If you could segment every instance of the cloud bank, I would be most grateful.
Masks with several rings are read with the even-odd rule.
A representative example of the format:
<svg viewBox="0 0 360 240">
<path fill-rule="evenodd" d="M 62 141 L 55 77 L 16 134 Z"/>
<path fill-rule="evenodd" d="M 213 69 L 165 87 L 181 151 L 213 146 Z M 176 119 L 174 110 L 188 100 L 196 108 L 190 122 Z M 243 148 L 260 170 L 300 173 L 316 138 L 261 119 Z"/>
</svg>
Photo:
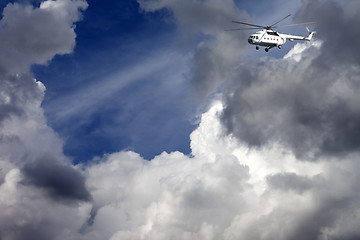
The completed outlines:
<svg viewBox="0 0 360 240">
<path fill-rule="evenodd" d="M 43 84 L 35 80 L 29 70 L 32 64 L 45 64 L 57 54 L 71 53 L 75 45 L 74 23 L 81 18 L 81 10 L 86 9 L 87 3 L 83 1 L 63 1 L 44 1 L 38 9 L 30 5 L 15 3 L 9 3 L 3 10 L 3 16 L 0 22 L 0 121 L 0 223 L 0 239 L 7 239 L 62 239 L 67 239 L 64 225 L 76 232 L 76 224 L 73 220 L 81 217 L 73 213 L 71 204 L 82 205 L 91 199 L 90 194 L 86 188 L 84 176 L 74 168 L 62 152 L 62 142 L 53 130 L 47 126 L 41 105 L 44 95 L 45 88 Z"/>
<path fill-rule="evenodd" d="M 327 34 L 331 26 L 322 23 L 332 20 L 324 9 L 336 10 L 341 26 L 346 26 L 345 22 L 355 21 L 360 8 L 356 1 L 345 1 L 343 5 L 329 1 L 305 1 L 296 16 L 299 20 L 308 19 L 319 21 L 317 42 L 297 44 L 283 59 L 266 58 L 254 61 L 251 57 L 241 60 L 246 54 L 245 50 L 233 51 L 242 45 L 235 37 L 216 29 L 228 20 L 223 16 L 239 17 L 233 2 L 201 1 L 139 1 L 144 11 L 155 11 L 165 7 L 172 12 L 176 22 L 186 38 L 201 33 L 191 63 L 193 67 L 188 76 L 202 99 L 220 89 L 222 94 L 202 116 L 199 126 L 190 136 L 192 153 L 189 157 L 179 152 L 163 153 L 149 162 L 133 151 L 123 151 L 106 155 L 83 165 L 72 166 L 62 151 L 62 140 L 47 126 L 41 105 L 45 89 L 41 83 L 34 80 L 29 70 L 31 64 L 44 64 L 56 54 L 64 54 L 72 51 L 75 43 L 74 22 L 78 21 L 87 5 L 84 1 L 45 1 L 37 8 L 20 4 L 9 4 L 4 10 L 4 16 L 1 22 L 1 31 L 7 32 L 0 42 L 4 43 L 20 37 L 31 40 L 11 45 L 2 51 L 8 54 L 9 62 L 2 53 L 0 63 L 1 90 L 0 99 L 0 239 L 273 239 L 356 239 L 360 237 L 360 214 L 358 132 L 359 127 L 358 98 L 359 64 L 356 52 L 344 47 L 348 54 L 341 54 L 341 37 Z M 21 29 L 22 25 L 32 21 L 44 25 L 40 36 L 36 29 Z M 350 36 L 353 29 L 345 27 L 338 29 L 340 35 Z M 66 38 L 58 42 L 50 38 L 52 34 Z M 49 29 L 46 22 L 59 24 L 59 28 Z M 339 52 L 330 52 L 327 46 L 334 46 Z"/>
<path fill-rule="evenodd" d="M 259 150 L 251 149 L 239 142 L 234 136 L 224 135 L 225 131 L 220 121 L 223 109 L 221 102 L 215 102 L 208 112 L 203 114 L 200 125 L 191 135 L 192 156 L 187 156 L 179 152 L 164 153 L 149 161 L 130 151 L 110 154 L 85 167 L 87 185 L 93 197 L 92 207 L 88 220 L 82 228 L 82 234 L 77 238 L 96 239 L 100 237 L 107 239 L 263 239 L 351 239 L 359 236 L 357 208 L 360 200 L 358 186 L 359 176 L 357 172 L 359 165 L 356 159 L 349 158 L 338 161 L 328 161 L 319 158 L 317 162 L 309 161 L 299 161 L 290 150 L 278 145 Z"/>
</svg>

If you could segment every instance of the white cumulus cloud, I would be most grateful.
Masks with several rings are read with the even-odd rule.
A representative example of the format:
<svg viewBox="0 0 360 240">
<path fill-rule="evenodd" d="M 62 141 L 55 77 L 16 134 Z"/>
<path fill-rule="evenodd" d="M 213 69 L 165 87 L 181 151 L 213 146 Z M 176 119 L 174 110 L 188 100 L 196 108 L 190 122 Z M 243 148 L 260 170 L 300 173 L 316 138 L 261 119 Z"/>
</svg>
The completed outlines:
<svg viewBox="0 0 360 240">
<path fill-rule="evenodd" d="M 165 153 L 155 157 L 152 161 L 147 161 L 134 152 L 121 152 L 107 155 L 97 163 L 86 166 L 87 183 L 93 197 L 93 209 L 91 218 L 86 228 L 88 237 L 101 236 L 112 239 L 275 239 L 330 239 L 345 236 L 358 236 L 359 232 L 355 223 L 359 217 L 356 210 L 360 200 L 357 189 L 358 173 L 358 164 L 355 158 L 344 159 L 340 162 L 321 159 L 317 162 L 299 161 L 290 150 L 278 145 L 256 150 L 238 142 L 234 137 L 225 134 L 220 117 L 224 107 L 217 101 L 202 117 L 199 127 L 191 134 L 192 156 L 186 156 L 179 152 Z"/>
</svg>

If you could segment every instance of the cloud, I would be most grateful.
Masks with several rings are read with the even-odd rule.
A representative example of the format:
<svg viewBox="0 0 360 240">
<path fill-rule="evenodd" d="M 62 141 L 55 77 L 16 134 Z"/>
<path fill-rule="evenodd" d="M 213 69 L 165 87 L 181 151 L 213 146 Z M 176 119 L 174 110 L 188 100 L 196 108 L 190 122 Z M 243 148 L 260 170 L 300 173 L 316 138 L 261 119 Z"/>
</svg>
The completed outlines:
<svg viewBox="0 0 360 240">
<path fill-rule="evenodd" d="M 360 8 L 360 3 L 357 1 L 349 0 L 339 3 L 332 1 L 321 1 L 317 0 L 315 1 L 303 1 L 302 7 L 297 13 L 295 17 L 296 21 L 304 21 L 313 20 L 317 22 L 317 38 L 318 38 L 324 41 L 322 47 L 321 55 L 313 62 L 319 67 L 330 69 L 336 64 L 344 67 L 355 64 L 359 66 L 360 60 L 360 55 L 358 51 L 354 51 L 354 46 L 356 46 L 356 40 L 359 36 L 359 32 L 353 30 L 360 24 L 360 20 L 356 17 Z M 333 18 L 334 14 L 338 17 Z"/>
<path fill-rule="evenodd" d="M 71 239 L 81 226 L 82 222 L 86 221 L 87 215 L 90 206 L 86 203 L 82 202 L 75 205 L 60 204 L 50 199 L 37 188 L 25 185 L 21 183 L 24 179 L 20 169 L 13 168 L 6 174 L 4 183 L 0 187 L 0 207 L 1 211 L 0 226 L 0 235 L 1 239 Z"/>
<path fill-rule="evenodd" d="M 278 60 L 270 59 L 264 59 L 259 62 L 249 61 L 239 67 L 235 75 L 228 84 L 224 92 L 224 99 L 226 107 L 222 119 L 228 131 L 249 145 L 255 147 L 261 147 L 274 142 L 279 142 L 292 149 L 297 156 L 315 160 L 318 155 L 325 155 L 329 157 L 340 157 L 344 155 L 358 152 L 359 146 L 359 112 L 356 106 L 359 101 L 357 92 L 359 91 L 358 83 L 359 70 L 358 53 L 343 44 L 343 37 L 348 38 L 353 34 L 353 28 L 346 23 L 358 21 L 354 14 L 348 13 L 349 9 L 360 9 L 357 4 L 352 1 L 346 1 L 343 5 L 329 1 L 305 1 L 297 16 L 298 21 L 314 20 L 319 23 L 317 30 L 320 43 L 315 41 L 309 44 L 299 44 L 282 59 Z M 336 22 L 330 17 L 330 13 L 339 15 Z M 333 24 L 330 28 L 331 21 L 335 23 L 335 28 L 340 30 L 334 32 Z"/>
<path fill-rule="evenodd" d="M 46 64 L 51 58 L 57 54 L 66 54 L 72 52 L 75 45 L 75 35 L 73 22 L 80 20 L 81 13 L 78 9 L 86 9 L 87 5 L 85 1 L 79 0 L 77 1 L 48 1 L 42 2 L 39 8 L 35 8 L 31 5 L 15 3 L 9 3 L 3 10 L 3 16 L 1 20 L 0 36 L 0 49 L 2 53 L 0 59 L 0 73 L 6 72 L 13 74 L 20 72 L 27 71 L 32 64 Z"/>
<path fill-rule="evenodd" d="M 283 191 L 292 190 L 301 193 L 311 188 L 314 181 L 313 179 L 309 179 L 308 177 L 298 176 L 297 174 L 293 173 L 282 173 L 271 176 L 270 175 L 267 179 L 267 183 L 272 187 L 276 189 L 285 190 Z"/>
<path fill-rule="evenodd" d="M 51 157 L 45 156 L 35 161 L 36 162 L 27 163 L 22 170 L 26 181 L 24 184 L 29 184 L 47 190 L 52 198 L 56 200 L 73 200 L 90 201 L 90 195 L 85 186 L 85 179 L 79 173 L 79 172 L 70 166 L 62 165 L 55 160 L 51 159 Z"/>
<path fill-rule="evenodd" d="M 67 235 L 69 230 L 76 232 L 81 226 L 80 222 L 86 220 L 86 201 L 90 200 L 90 195 L 85 185 L 85 181 L 80 172 L 72 166 L 68 158 L 64 156 L 62 149 L 63 142 L 52 129 L 48 127 L 41 105 L 46 87 L 41 82 L 36 81 L 29 70 L 32 64 L 45 64 L 57 54 L 66 54 L 72 52 L 75 45 L 74 23 L 80 19 L 82 10 L 86 9 L 87 5 L 86 1 L 64 1 L 43 1 L 38 8 L 26 4 L 10 3 L 3 9 L 3 16 L 0 21 L 0 111 L 0 202 L 0 239 L 57 239 L 70 239 Z"/>
</svg>

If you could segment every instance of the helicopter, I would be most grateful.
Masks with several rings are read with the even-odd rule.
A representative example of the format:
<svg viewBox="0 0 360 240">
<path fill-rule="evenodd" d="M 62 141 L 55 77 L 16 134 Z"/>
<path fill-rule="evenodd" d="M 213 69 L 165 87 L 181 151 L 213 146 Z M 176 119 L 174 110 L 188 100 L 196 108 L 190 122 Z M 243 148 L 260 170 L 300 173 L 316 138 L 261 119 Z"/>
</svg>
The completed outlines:
<svg viewBox="0 0 360 240">
<path fill-rule="evenodd" d="M 228 29 L 224 31 L 246 30 L 263 29 L 249 36 L 248 43 L 256 46 L 256 50 L 259 50 L 259 46 L 263 46 L 266 47 L 265 50 L 267 52 L 272 48 L 276 47 L 281 49 L 283 44 L 285 44 L 287 40 L 292 41 L 297 40 L 301 40 L 310 41 L 316 32 L 311 32 L 307 26 L 306 28 L 309 33 L 308 36 L 299 36 L 288 34 L 284 34 L 276 31 L 272 29 L 280 27 L 276 25 L 292 15 L 290 14 L 273 24 L 269 26 L 264 26 L 236 21 L 231 21 L 234 23 L 246 25 L 253 28 L 233 29 Z M 282 27 L 294 26 L 299 25 L 312 24 L 315 22 L 311 22 L 307 23 L 303 23 L 280 26 Z"/>
</svg>

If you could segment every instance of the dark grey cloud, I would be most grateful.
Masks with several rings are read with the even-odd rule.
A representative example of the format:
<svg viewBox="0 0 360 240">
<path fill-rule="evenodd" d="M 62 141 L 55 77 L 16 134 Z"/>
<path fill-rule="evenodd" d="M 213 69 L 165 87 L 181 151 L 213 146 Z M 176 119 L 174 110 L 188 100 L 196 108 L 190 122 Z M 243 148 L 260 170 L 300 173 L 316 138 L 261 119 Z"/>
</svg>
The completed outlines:
<svg viewBox="0 0 360 240">
<path fill-rule="evenodd" d="M 322 203 L 320 208 L 317 209 L 309 214 L 296 224 L 297 226 L 294 232 L 290 235 L 290 239 L 298 240 L 305 239 L 321 239 L 322 232 L 325 228 L 333 226 L 335 221 L 340 217 L 342 211 L 346 211 L 346 207 L 348 203 L 346 200 L 331 201 L 331 203 L 325 199 L 321 200 L 326 201 L 326 203 Z M 349 236 L 342 235 L 340 238 L 333 238 L 336 239 L 350 239 L 358 237 L 358 233 L 351 232 L 353 233 L 347 233 Z"/>
<path fill-rule="evenodd" d="M 191 66 L 191 80 L 195 87 L 197 94 L 200 94 L 199 98 L 202 99 L 204 98 L 216 88 L 218 84 L 218 80 L 220 76 L 218 75 L 219 67 L 220 67 L 217 62 L 217 59 L 213 51 L 211 46 L 204 45 L 199 48 L 193 57 L 192 61 L 195 64 Z M 206 71 L 203 70 L 206 69 Z"/>
<path fill-rule="evenodd" d="M 18 108 L 12 105 L 8 104 L 1 104 L 0 107 L 0 122 L 1 122 L 5 119 L 11 116 L 12 115 L 19 115 L 21 114 L 21 110 Z"/>
<path fill-rule="evenodd" d="M 356 4 L 352 1 L 346 1 L 343 5 L 329 1 L 304 1 L 304 6 L 297 15 L 301 21 L 316 20 L 319 24 L 317 29 L 320 38 L 323 42 L 320 47 L 309 47 L 301 53 L 301 59 L 297 61 L 291 57 L 279 60 L 265 59 L 258 61 L 249 61 L 238 68 L 236 75 L 227 85 L 224 96 L 225 108 L 222 120 L 228 131 L 250 146 L 259 147 L 276 142 L 289 147 L 300 157 L 314 159 L 319 155 L 340 156 L 360 150 L 360 112 L 358 106 L 359 79 L 360 65 L 358 60 L 359 51 L 354 51 L 355 44 L 345 44 L 344 39 L 354 35 L 354 25 L 347 26 L 348 22 L 359 22 L 358 15 L 346 13 L 351 6 L 354 12 L 360 11 L 360 4 Z M 301 15 L 312 11 L 312 15 L 308 17 Z M 334 21 L 336 25 L 332 27 L 330 21 Z M 334 16 L 339 18 L 332 20 Z"/>
<path fill-rule="evenodd" d="M 302 8 L 297 12 L 294 18 L 299 22 L 316 21 L 317 38 L 318 38 L 324 41 L 321 47 L 322 54 L 314 61 L 314 63 L 324 68 L 331 69 L 335 63 L 344 66 L 351 64 L 360 64 L 360 53 L 356 50 L 358 45 L 358 40 L 360 37 L 360 33 L 357 29 L 360 23 L 358 16 L 360 13 L 360 2 L 355 0 L 347 0 L 340 3 L 332 1 L 314 0 L 316 1 L 303 0 Z"/>
<path fill-rule="evenodd" d="M 0 229 L 0 239 L 15 239 L 13 240 L 28 239 L 46 240 L 55 239 L 55 236 L 56 237 L 54 233 L 50 233 L 52 232 L 50 231 L 55 229 L 46 229 L 50 227 L 48 223 L 47 222 L 43 222 L 40 224 L 44 224 L 40 227 L 30 223 L 23 225 L 17 226 L 15 225 L 9 226 L 8 225 L 6 229 Z"/>
<path fill-rule="evenodd" d="M 25 177 L 24 184 L 28 184 L 36 187 L 44 189 L 54 200 L 58 200 L 60 201 L 64 200 L 75 201 L 79 200 L 82 201 L 89 201 L 91 198 L 90 194 L 87 190 L 85 184 L 85 179 L 80 172 L 76 170 L 71 166 L 60 164 L 54 157 L 50 156 L 45 156 L 38 159 L 34 162 L 30 162 L 25 165 L 22 170 Z"/>
<path fill-rule="evenodd" d="M 355 175 L 353 171 L 347 185 L 354 187 L 353 192 L 347 192 L 347 194 L 342 193 L 340 189 L 337 189 L 336 184 L 339 184 L 336 174 L 336 169 L 332 169 L 334 170 L 332 178 L 336 178 L 331 180 L 317 177 L 312 182 L 312 193 L 317 200 L 315 203 L 316 205 L 312 211 L 306 213 L 303 218 L 299 221 L 295 230 L 291 235 L 289 239 L 323 239 L 325 235 L 331 239 L 357 239 L 360 235 L 360 231 L 357 226 L 359 224 L 352 224 L 351 222 L 358 218 L 357 214 L 353 212 L 359 207 L 360 198 L 357 185 L 353 180 L 358 181 L 354 179 Z M 344 188 L 346 184 L 340 182 L 340 185 L 344 184 Z M 328 230 L 332 228 L 332 232 Z M 333 187 L 331 184 L 332 181 Z"/>
<path fill-rule="evenodd" d="M 26 74 L 6 75 L 0 75 L 0 88 L 2 92 L 0 96 L 0 125 L 3 120 L 10 118 L 11 116 L 26 117 L 24 109 L 29 99 L 36 100 L 41 100 L 43 96 L 43 92 L 39 89 L 37 84 L 31 74 L 25 73 Z"/>
<path fill-rule="evenodd" d="M 287 191 L 293 191 L 301 193 L 312 188 L 314 183 L 314 179 L 308 178 L 310 177 L 300 176 L 295 173 L 280 173 L 278 174 L 272 175 L 267 177 L 267 182 L 272 188 Z"/>
</svg>

